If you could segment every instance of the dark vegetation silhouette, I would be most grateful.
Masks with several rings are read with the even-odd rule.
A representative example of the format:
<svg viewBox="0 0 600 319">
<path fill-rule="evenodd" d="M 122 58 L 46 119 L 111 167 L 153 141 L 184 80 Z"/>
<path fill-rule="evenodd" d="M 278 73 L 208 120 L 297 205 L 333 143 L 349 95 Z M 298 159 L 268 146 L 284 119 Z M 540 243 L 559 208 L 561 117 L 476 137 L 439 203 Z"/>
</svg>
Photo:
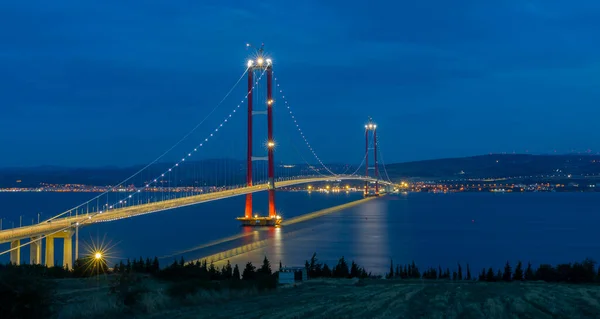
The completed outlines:
<svg viewBox="0 0 600 319">
<path fill-rule="evenodd" d="M 249 261 L 240 272 L 238 265 L 232 265 L 228 262 L 220 268 L 206 261 L 185 262 L 183 258 L 174 261 L 168 266 L 161 268 L 157 257 L 145 259 L 141 258 L 118 263 L 111 269 L 90 259 L 84 258 L 76 261 L 72 270 L 56 266 L 52 267 L 25 264 L 17 266 L 12 264 L 0 265 L 0 318 L 43 318 L 51 316 L 56 307 L 54 288 L 56 283 L 54 279 L 92 277 L 98 274 L 112 274 L 108 292 L 114 295 L 119 303 L 129 309 L 136 306 L 144 293 L 149 291 L 144 282 L 148 277 L 167 283 L 166 293 L 175 300 L 185 304 L 187 297 L 202 290 L 215 291 L 224 290 L 251 290 L 262 291 L 277 288 L 278 270 L 283 266 L 279 262 L 279 269 L 274 271 L 268 258 L 264 258 L 262 263 L 258 268 Z M 396 264 L 390 259 L 389 271 L 384 277 L 389 280 L 447 280 L 467 282 L 513 282 L 542 281 L 556 283 L 589 284 L 600 283 L 600 270 L 592 259 L 586 259 L 582 262 L 555 265 L 541 264 L 535 271 L 529 262 L 523 271 L 523 264 L 519 261 L 513 269 L 508 261 L 502 269 L 482 269 L 478 276 L 472 277 L 470 266 L 465 264 L 466 276 L 460 263 L 455 270 L 430 267 L 421 271 L 414 261 L 408 264 Z M 353 261 L 349 262 L 342 256 L 332 268 L 327 264 L 318 261 L 316 253 L 304 265 L 309 278 L 377 278 Z"/>
</svg>

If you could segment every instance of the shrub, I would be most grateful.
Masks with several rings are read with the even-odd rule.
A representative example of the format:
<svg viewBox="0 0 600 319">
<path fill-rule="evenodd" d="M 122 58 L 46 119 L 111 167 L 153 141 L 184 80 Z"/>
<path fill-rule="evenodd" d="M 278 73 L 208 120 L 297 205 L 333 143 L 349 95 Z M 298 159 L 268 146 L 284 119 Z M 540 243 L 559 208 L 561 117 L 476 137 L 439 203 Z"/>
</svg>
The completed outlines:
<svg viewBox="0 0 600 319">
<path fill-rule="evenodd" d="M 53 293 L 53 287 L 49 281 L 41 277 L 22 274 L 5 270 L 0 276 L 0 318 L 46 318 L 50 317 L 52 313 Z"/>
</svg>

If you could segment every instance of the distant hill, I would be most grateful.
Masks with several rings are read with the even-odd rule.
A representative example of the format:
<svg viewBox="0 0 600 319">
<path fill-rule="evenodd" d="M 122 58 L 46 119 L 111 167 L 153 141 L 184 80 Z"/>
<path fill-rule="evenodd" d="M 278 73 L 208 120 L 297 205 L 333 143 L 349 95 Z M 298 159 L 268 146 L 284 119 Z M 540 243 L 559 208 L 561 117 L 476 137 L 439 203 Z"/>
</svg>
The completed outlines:
<svg viewBox="0 0 600 319">
<path fill-rule="evenodd" d="M 112 166 L 91 168 L 72 168 L 56 166 L 45 166 L 25 168 L 0 168 L 0 187 L 38 187 L 40 183 L 57 184 L 115 185 L 144 168 L 143 164 L 129 167 L 116 167 Z M 166 186 L 177 186 L 228 185 L 244 183 L 246 178 L 246 163 L 240 160 L 224 159 L 210 159 L 199 161 L 190 161 L 173 170 L 170 180 L 171 184 L 162 184 Z M 175 163 L 156 163 L 147 168 L 137 176 L 125 184 L 133 184 L 138 186 L 146 183 L 159 176 L 173 166 Z M 303 175 L 314 175 L 316 170 L 326 174 L 323 168 L 315 167 L 311 169 L 308 165 L 304 164 L 283 167 L 279 162 L 276 166 L 276 174 L 281 177 Z M 256 178 L 266 178 L 266 162 L 255 162 L 255 168 Z M 329 166 L 335 171 L 343 172 L 348 167 L 339 163 Z"/>
<path fill-rule="evenodd" d="M 539 155 L 517 154 L 494 154 L 478 156 L 440 159 L 388 164 L 386 170 L 392 180 L 408 178 L 442 179 L 516 177 L 521 176 L 562 174 L 584 175 L 589 174 L 600 174 L 600 155 Z M 81 168 L 72 168 L 53 166 L 45 166 L 30 168 L 8 168 L 0 169 L 0 187 L 37 187 L 40 183 L 65 184 L 114 185 L 145 167 L 141 165 L 123 168 L 115 167 Z M 193 185 L 207 185 L 241 183 L 245 181 L 245 164 L 242 160 L 220 159 L 212 159 L 187 163 L 177 169 L 172 176 L 172 186 Z M 173 163 L 158 163 L 151 166 L 128 184 L 140 185 L 156 177 L 173 165 Z M 276 172 L 279 176 L 290 176 L 316 174 L 307 164 L 301 164 L 286 168 L 277 165 Z M 357 168 L 341 164 L 328 165 L 335 173 L 352 172 Z M 322 174 L 328 174 L 321 168 Z M 380 173 L 384 175 L 383 168 Z"/>
<path fill-rule="evenodd" d="M 439 179 L 448 178 L 476 178 L 499 177 L 512 177 L 536 175 L 563 174 L 583 175 L 600 173 L 600 156 L 596 155 L 540 155 L 518 154 L 493 154 L 489 155 L 429 160 L 390 164 L 386 166 L 387 171 L 391 178 L 414 177 L 435 178 Z"/>
</svg>

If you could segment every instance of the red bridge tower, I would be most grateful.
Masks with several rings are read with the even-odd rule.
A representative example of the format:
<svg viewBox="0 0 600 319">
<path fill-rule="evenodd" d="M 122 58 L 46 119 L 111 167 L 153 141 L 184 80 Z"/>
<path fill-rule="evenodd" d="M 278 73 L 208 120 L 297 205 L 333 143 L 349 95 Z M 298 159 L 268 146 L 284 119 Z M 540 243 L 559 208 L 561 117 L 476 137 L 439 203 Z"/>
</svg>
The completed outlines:
<svg viewBox="0 0 600 319">
<path fill-rule="evenodd" d="M 368 177 L 370 176 L 370 170 L 374 170 L 374 176 L 375 180 L 374 184 L 374 192 L 372 194 L 369 186 L 371 182 L 366 180 L 365 182 L 364 196 L 379 196 L 379 184 L 378 186 L 379 174 L 377 156 L 377 134 L 376 132 L 377 126 L 370 117 L 368 122 L 365 126 L 365 171 L 365 176 Z M 374 166 L 369 168 L 369 154 L 372 150 L 374 161 Z"/>
<path fill-rule="evenodd" d="M 276 214 L 275 203 L 274 161 L 274 151 L 275 143 L 273 139 L 273 111 L 274 101 L 272 97 L 272 84 L 273 80 L 272 59 L 265 57 L 262 46 L 258 51 L 255 58 L 248 60 L 247 64 L 248 68 L 248 96 L 247 100 L 248 104 L 247 127 L 247 171 L 246 182 L 248 187 L 253 186 L 252 177 L 252 162 L 260 160 L 268 160 L 268 185 L 269 213 L 269 217 L 262 217 L 257 215 L 253 215 L 252 192 L 246 195 L 245 213 L 243 217 L 236 218 L 245 226 L 278 226 L 282 219 Z M 252 146 L 253 136 L 253 115 L 267 115 L 267 157 L 257 157 L 253 156 Z M 261 74 L 266 72 L 267 89 L 266 110 L 253 111 L 253 95 L 254 79 L 257 74 Z"/>
</svg>

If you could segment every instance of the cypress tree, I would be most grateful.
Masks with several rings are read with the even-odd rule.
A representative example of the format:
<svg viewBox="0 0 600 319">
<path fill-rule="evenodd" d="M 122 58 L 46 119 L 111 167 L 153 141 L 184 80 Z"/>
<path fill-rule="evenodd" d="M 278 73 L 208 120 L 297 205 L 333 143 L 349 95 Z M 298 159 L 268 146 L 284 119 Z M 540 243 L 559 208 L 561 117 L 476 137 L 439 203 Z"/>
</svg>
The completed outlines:
<svg viewBox="0 0 600 319">
<path fill-rule="evenodd" d="M 395 276 L 396 278 L 400 278 L 401 276 L 401 269 L 400 265 L 396 265 Z"/>
<path fill-rule="evenodd" d="M 271 275 L 272 273 L 270 263 L 266 256 L 265 255 L 261 268 L 257 271 L 260 273 L 266 275 Z"/>
<path fill-rule="evenodd" d="M 501 270 L 499 269 L 498 269 L 495 279 L 497 281 L 502 281 L 503 277 L 503 274 Z"/>
<path fill-rule="evenodd" d="M 528 281 L 534 280 L 534 275 L 531 264 L 529 261 L 528 264 L 527 268 L 525 272 L 524 278 L 527 282 Z"/>
<path fill-rule="evenodd" d="M 237 264 L 236 264 L 233 269 L 233 279 L 236 280 L 240 280 L 240 272 Z"/>
<path fill-rule="evenodd" d="M 523 276 L 522 263 L 521 261 L 518 261 L 514 274 L 512 279 L 515 281 L 521 281 L 523 280 Z"/>
<path fill-rule="evenodd" d="M 214 265 L 215 264 L 211 261 L 210 265 L 208 269 L 209 276 L 210 280 L 218 280 L 219 278 L 219 272 Z"/>
<path fill-rule="evenodd" d="M 462 268 L 459 262 L 458 267 L 458 280 L 462 280 L 463 279 L 462 272 Z"/>
<path fill-rule="evenodd" d="M 470 280 L 469 281 L 472 279 L 471 276 L 470 268 L 468 263 L 467 262 L 466 275 L 466 280 Z"/>
<path fill-rule="evenodd" d="M 185 264 L 183 256 L 182 255 L 179 262 L 179 266 L 181 267 L 184 267 Z"/>
<path fill-rule="evenodd" d="M 322 276 L 325 277 L 332 277 L 332 272 L 328 265 L 326 264 L 325 263 L 322 269 Z"/>
<path fill-rule="evenodd" d="M 246 265 L 245 269 L 243 270 L 242 277 L 243 280 L 251 280 L 255 279 L 255 271 L 256 267 L 251 264 L 253 263 L 249 262 Z"/>
<path fill-rule="evenodd" d="M 451 278 L 450 276 L 450 272 L 449 268 L 447 268 L 444 276 L 446 279 L 450 279 Z"/>
<path fill-rule="evenodd" d="M 502 276 L 502 280 L 506 282 L 510 282 L 512 279 L 512 270 L 510 265 L 508 261 L 507 261 L 505 266 L 503 275 Z"/>
<path fill-rule="evenodd" d="M 230 260 L 228 260 L 223 273 L 224 278 L 229 279 L 231 279 L 233 276 L 233 270 L 229 261 Z"/>
<path fill-rule="evenodd" d="M 333 272 L 333 277 L 340 278 L 346 278 L 350 275 L 349 271 L 347 262 L 346 262 L 344 257 L 341 257 L 337 264 L 333 269 L 332 274 Z"/>
<path fill-rule="evenodd" d="M 390 279 L 394 278 L 394 268 L 393 261 L 391 258 L 390 263 L 390 269 L 388 275 L 387 273 L 387 278 Z"/>
<path fill-rule="evenodd" d="M 160 269 L 160 267 L 159 262 L 157 257 L 155 256 L 153 261 L 152 264 L 152 271 L 153 273 L 157 273 Z"/>
<path fill-rule="evenodd" d="M 496 281 L 496 280 L 493 269 L 490 267 L 487 272 L 486 275 L 486 281 L 488 282 L 492 282 Z"/>
<path fill-rule="evenodd" d="M 443 274 L 442 269 L 440 264 L 438 267 L 438 279 L 443 279 Z"/>
<path fill-rule="evenodd" d="M 485 268 L 484 267 L 479 275 L 479 276 L 478 280 L 481 281 L 486 281 L 486 272 Z"/>
<path fill-rule="evenodd" d="M 455 281 L 456 281 L 458 276 L 457 277 L 457 273 L 458 272 L 454 271 L 453 272 L 452 280 Z"/>
<path fill-rule="evenodd" d="M 152 263 L 150 259 L 148 258 L 147 257 L 145 264 L 145 271 L 146 273 L 150 273 L 152 270 Z"/>
</svg>

